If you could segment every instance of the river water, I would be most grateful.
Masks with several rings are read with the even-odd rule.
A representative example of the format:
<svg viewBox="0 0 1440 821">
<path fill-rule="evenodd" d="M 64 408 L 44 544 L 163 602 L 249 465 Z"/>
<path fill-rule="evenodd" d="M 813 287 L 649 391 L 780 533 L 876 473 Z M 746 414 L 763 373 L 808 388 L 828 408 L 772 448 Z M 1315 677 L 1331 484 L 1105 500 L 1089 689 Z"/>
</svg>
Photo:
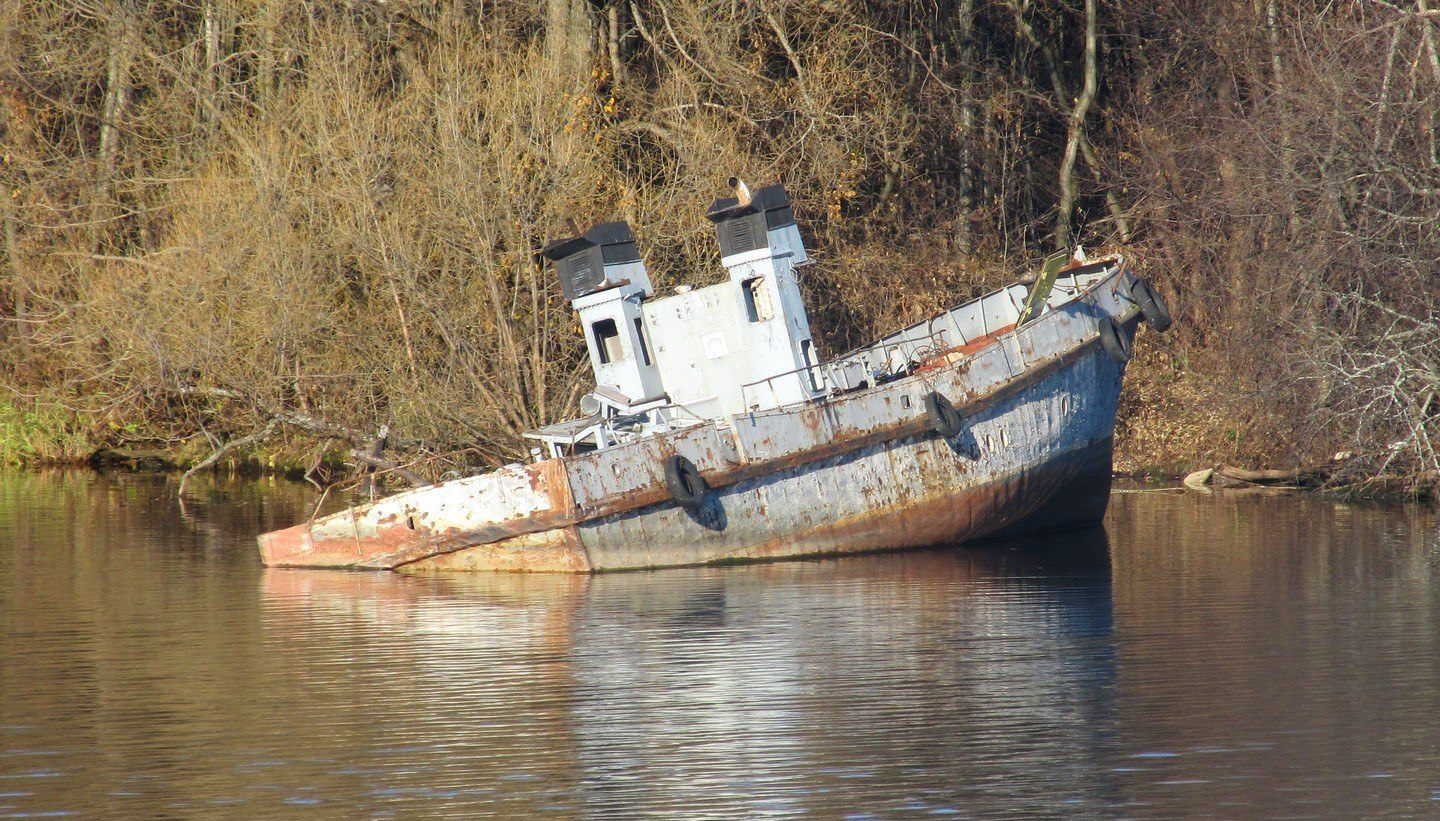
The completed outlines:
<svg viewBox="0 0 1440 821">
<path fill-rule="evenodd" d="M 171 478 L 76 472 L 0 476 L 0 816 L 227 817 L 325 812 L 345 816 L 500 815 L 731 817 L 1107 816 L 1440 816 L 1440 518 L 1425 508 L 1344 505 L 1316 498 L 1117 493 L 1105 529 L 1001 546 L 748 566 L 573 577 L 471 575 L 435 578 L 261 569 L 253 536 L 305 516 L 309 488 L 270 481 L 214 482 L 181 511 Z"/>
</svg>

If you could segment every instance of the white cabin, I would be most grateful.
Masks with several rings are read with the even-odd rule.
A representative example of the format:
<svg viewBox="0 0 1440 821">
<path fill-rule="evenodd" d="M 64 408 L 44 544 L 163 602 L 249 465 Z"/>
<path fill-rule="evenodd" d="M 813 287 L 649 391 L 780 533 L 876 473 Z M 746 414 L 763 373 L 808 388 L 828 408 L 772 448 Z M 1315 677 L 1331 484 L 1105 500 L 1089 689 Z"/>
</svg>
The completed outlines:
<svg viewBox="0 0 1440 821">
<path fill-rule="evenodd" d="M 676 426 L 789 404 L 819 396 L 825 391 L 814 370 L 818 362 L 795 270 L 808 261 L 786 190 L 777 184 L 750 193 L 739 185 L 739 197 L 717 199 L 705 213 L 714 224 L 728 281 L 702 288 L 679 287 L 672 296 L 655 297 L 632 231 L 624 222 L 599 223 L 578 237 L 548 243 L 542 254 L 554 263 L 565 295 L 580 316 L 597 388 L 580 402 L 585 416 L 525 434 L 548 445 L 550 457 L 607 447 L 623 436 L 664 432 Z"/>
</svg>

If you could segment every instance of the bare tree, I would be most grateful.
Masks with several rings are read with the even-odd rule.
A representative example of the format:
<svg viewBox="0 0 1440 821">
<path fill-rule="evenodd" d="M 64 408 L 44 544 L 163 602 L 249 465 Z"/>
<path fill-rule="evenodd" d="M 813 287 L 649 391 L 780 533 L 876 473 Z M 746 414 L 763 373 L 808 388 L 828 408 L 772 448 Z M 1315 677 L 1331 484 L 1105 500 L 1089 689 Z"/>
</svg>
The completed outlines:
<svg viewBox="0 0 1440 821">
<path fill-rule="evenodd" d="M 569 413 L 585 379 L 581 335 L 534 251 L 572 220 L 630 219 L 660 288 L 722 277 L 704 208 L 730 174 L 787 184 L 816 264 L 804 272 L 815 327 L 829 347 L 847 346 L 996 284 L 1054 243 L 1128 241 L 1137 264 L 1176 300 L 1186 322 L 1163 344 L 1143 349 L 1130 373 L 1147 385 L 1127 396 L 1186 395 L 1163 415 L 1130 417 L 1166 429 L 1175 458 L 1301 458 L 1332 448 L 1383 450 L 1414 427 L 1352 424 L 1367 382 L 1337 352 L 1393 357 L 1384 313 L 1337 297 L 1358 294 L 1423 326 L 1437 310 L 1429 283 L 1440 257 L 1440 166 L 1433 151 L 1440 68 L 1433 3 L 1174 2 L 1155 4 L 1014 0 L 997 3 L 645 0 L 409 4 L 119 0 L 113 3 L 0 3 L 0 319 L 0 384 L 13 402 L 65 408 L 96 441 L 135 440 L 182 448 L 195 460 L 280 452 L 307 465 L 341 458 L 359 466 L 384 425 L 392 463 L 456 450 L 470 464 L 522 456 L 521 431 Z M 1422 401 L 1420 377 L 1405 377 L 1387 401 Z M 1394 405 L 1384 419 L 1420 421 L 1415 407 Z"/>
<path fill-rule="evenodd" d="M 1082 90 L 1069 113 L 1068 133 L 1059 171 L 1059 187 L 1060 191 L 1055 228 L 1055 246 L 1062 251 L 1071 246 L 1071 221 L 1077 194 L 1075 168 L 1085 136 L 1086 120 L 1098 90 L 1097 34 L 1096 30 L 1097 0 L 1085 0 L 1084 61 Z"/>
<path fill-rule="evenodd" d="M 100 113 L 100 131 L 98 152 L 100 173 L 97 179 L 97 187 L 103 191 L 108 188 L 113 178 L 120 142 L 120 135 L 130 103 L 132 88 L 132 66 L 137 48 L 139 11 L 130 0 L 121 0 L 111 7 L 105 19 L 107 55 L 104 88 L 104 98 Z"/>
</svg>

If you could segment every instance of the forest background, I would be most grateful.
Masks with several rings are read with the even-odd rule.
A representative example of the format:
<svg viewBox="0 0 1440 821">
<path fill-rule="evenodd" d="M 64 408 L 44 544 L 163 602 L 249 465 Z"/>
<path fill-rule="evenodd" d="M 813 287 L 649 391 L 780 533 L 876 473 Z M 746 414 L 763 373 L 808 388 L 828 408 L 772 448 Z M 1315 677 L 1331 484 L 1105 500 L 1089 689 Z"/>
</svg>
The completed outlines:
<svg viewBox="0 0 1440 821">
<path fill-rule="evenodd" d="M 573 225 L 620 218 L 634 226 L 656 285 L 705 284 L 724 276 L 703 210 L 730 177 L 786 184 L 816 263 L 804 273 L 812 324 L 829 354 L 1011 280 L 1055 247 L 1121 247 L 1169 300 L 1179 321 L 1170 335 L 1142 332 L 1121 412 L 1119 467 L 1167 473 L 1220 462 L 1306 465 L 1349 450 L 1366 471 L 1421 477 L 1435 473 L 1440 357 L 1435 278 L 1440 262 L 1440 12 L 1421 0 L 982 0 L 867 2 L 852 0 L 187 0 L 0 0 L 0 462 L 80 461 L 102 447 L 156 449 L 188 462 L 249 457 L 334 474 L 388 430 L 386 445 L 427 473 L 521 457 L 520 433 L 573 412 L 587 376 L 579 327 L 534 252 Z"/>
</svg>

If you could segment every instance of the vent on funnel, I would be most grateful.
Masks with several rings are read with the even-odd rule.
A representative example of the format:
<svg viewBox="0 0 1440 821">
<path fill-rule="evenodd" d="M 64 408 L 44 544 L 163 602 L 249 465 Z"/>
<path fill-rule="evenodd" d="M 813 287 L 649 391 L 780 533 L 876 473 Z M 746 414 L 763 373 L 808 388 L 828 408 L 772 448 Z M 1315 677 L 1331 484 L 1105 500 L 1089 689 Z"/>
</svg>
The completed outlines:
<svg viewBox="0 0 1440 821">
<path fill-rule="evenodd" d="M 571 300 L 622 283 L 608 276 L 607 267 L 639 262 L 640 256 L 634 235 L 627 223 L 617 221 L 597 224 L 580 236 L 549 242 L 542 251 L 542 255 L 554 262 L 566 299 Z"/>
<path fill-rule="evenodd" d="M 706 210 L 706 217 L 715 223 L 717 237 L 721 247 L 721 256 L 725 257 L 768 247 L 767 232 L 796 224 L 790 199 L 782 184 L 777 184 L 758 189 L 743 204 L 740 197 L 720 198 Z"/>
</svg>

